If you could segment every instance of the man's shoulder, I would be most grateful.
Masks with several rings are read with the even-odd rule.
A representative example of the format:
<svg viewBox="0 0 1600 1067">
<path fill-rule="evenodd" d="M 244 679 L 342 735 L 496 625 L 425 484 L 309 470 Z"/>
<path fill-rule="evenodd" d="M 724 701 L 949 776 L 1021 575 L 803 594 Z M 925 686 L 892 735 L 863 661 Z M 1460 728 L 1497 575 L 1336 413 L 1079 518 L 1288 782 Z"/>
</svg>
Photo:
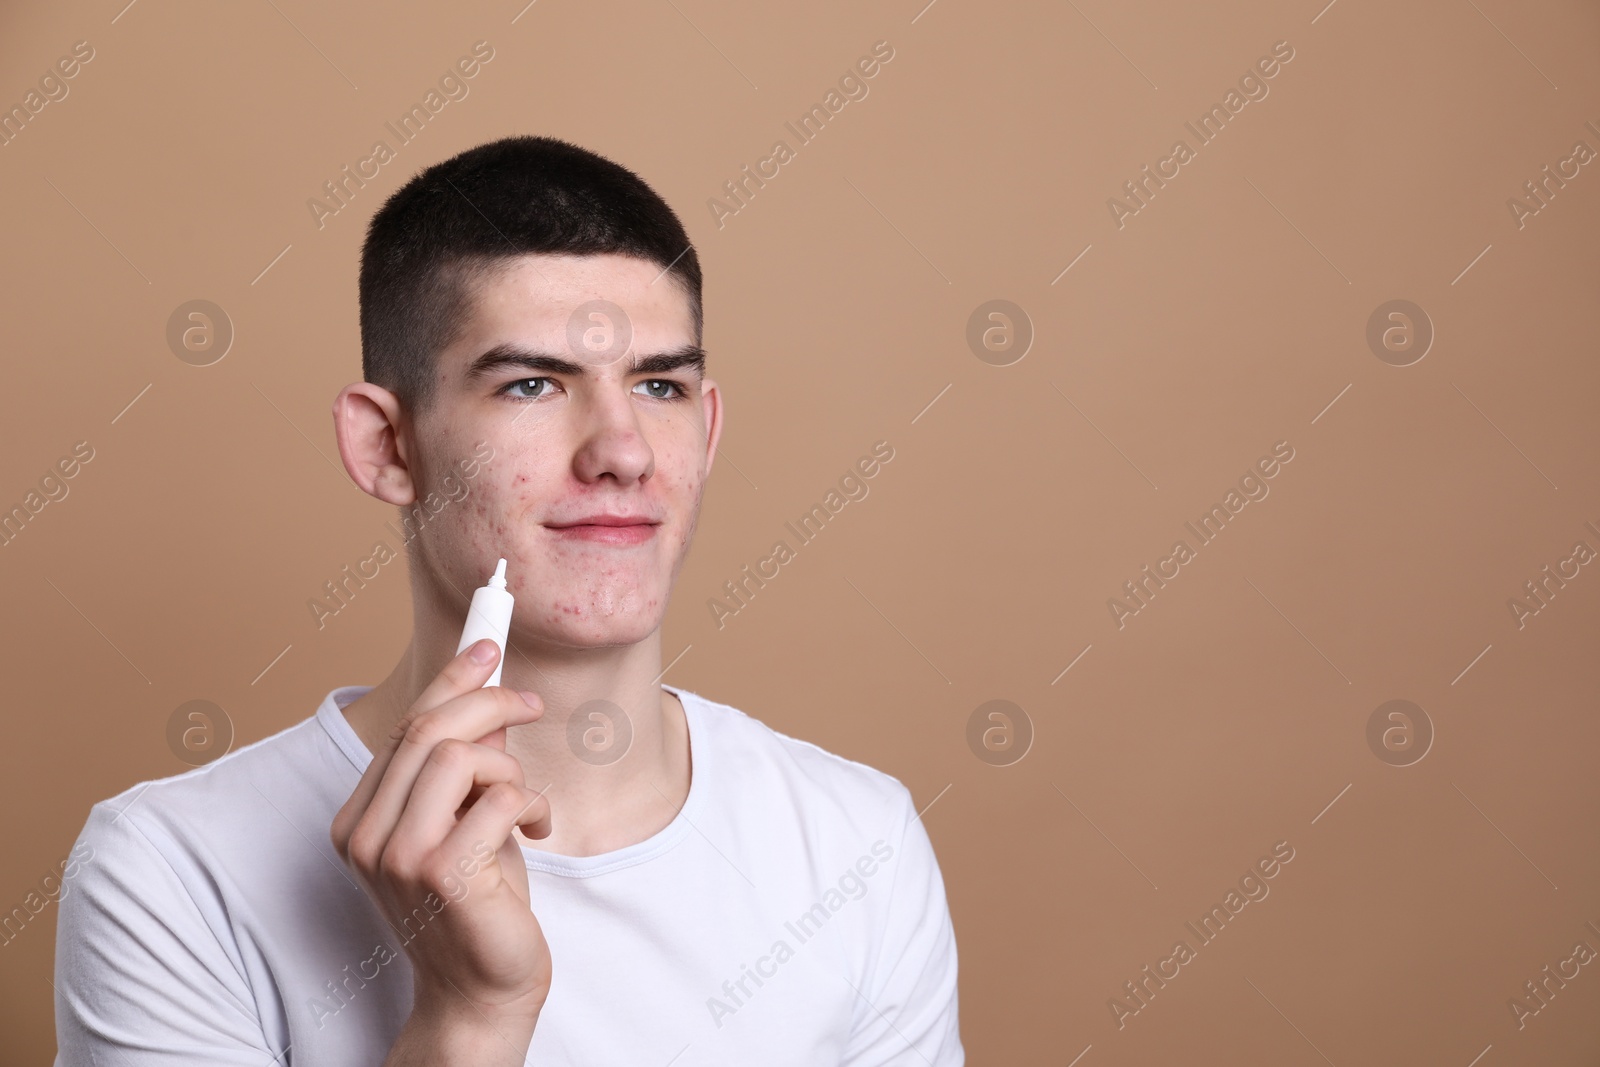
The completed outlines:
<svg viewBox="0 0 1600 1067">
<path fill-rule="evenodd" d="M 899 817 L 911 803 L 911 793 L 896 777 L 868 764 L 834 753 L 815 743 L 780 732 L 745 710 L 689 691 L 679 690 L 701 703 L 704 724 L 711 730 L 715 758 L 730 765 L 716 768 L 717 777 L 747 794 L 764 788 L 786 791 L 799 806 L 858 814 L 873 812 Z"/>
<path fill-rule="evenodd" d="M 83 840 L 114 850 L 119 839 L 126 848 L 133 838 L 141 838 L 165 854 L 174 846 L 186 850 L 204 840 L 257 834 L 276 821 L 285 829 L 297 829 L 308 809 L 321 809 L 335 793 L 334 779 L 354 772 L 337 766 L 341 754 L 313 713 L 294 724 L 197 767 L 174 775 L 140 781 L 92 806 L 83 831 Z"/>
</svg>

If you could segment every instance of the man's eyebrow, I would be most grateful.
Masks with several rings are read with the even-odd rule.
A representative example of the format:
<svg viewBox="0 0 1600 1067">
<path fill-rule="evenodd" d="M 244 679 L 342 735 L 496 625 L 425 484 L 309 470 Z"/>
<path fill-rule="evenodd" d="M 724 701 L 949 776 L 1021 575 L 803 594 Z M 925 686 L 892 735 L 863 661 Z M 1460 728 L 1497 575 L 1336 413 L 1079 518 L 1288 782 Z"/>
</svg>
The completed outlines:
<svg viewBox="0 0 1600 1067">
<path fill-rule="evenodd" d="M 543 373 L 582 376 L 590 365 L 545 351 L 505 341 L 492 347 L 473 360 L 466 370 L 464 377 L 469 382 L 474 382 L 513 368 Z M 687 367 L 703 378 L 706 359 L 705 349 L 697 345 L 687 345 L 676 349 L 644 356 L 634 354 L 627 369 L 626 376 L 667 373 Z"/>
</svg>

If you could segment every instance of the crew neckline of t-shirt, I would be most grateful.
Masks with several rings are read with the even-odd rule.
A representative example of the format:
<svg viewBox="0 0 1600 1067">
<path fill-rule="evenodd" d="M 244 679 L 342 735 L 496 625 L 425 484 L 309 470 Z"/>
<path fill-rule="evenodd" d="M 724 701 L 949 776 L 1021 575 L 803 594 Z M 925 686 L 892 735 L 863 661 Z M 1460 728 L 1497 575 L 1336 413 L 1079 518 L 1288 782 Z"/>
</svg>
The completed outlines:
<svg viewBox="0 0 1600 1067">
<path fill-rule="evenodd" d="M 646 862 L 672 849 L 689 832 L 709 786 L 709 745 L 701 700 L 697 693 L 662 683 L 662 688 L 678 697 L 684 710 L 690 749 L 691 777 L 688 795 L 671 822 L 651 837 L 625 847 L 591 856 L 566 856 L 520 845 L 528 869 L 569 877 L 592 877 Z M 318 709 L 315 718 L 359 774 L 364 774 L 374 757 L 343 715 L 342 709 L 374 688 L 365 684 L 336 688 L 326 695 Z"/>
</svg>

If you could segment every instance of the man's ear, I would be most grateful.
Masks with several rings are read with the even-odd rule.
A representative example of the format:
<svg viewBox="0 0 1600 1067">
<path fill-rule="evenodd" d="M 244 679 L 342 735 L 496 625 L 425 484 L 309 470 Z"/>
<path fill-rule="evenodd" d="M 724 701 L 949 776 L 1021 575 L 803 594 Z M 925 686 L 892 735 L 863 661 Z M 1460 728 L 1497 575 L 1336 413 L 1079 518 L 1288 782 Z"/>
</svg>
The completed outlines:
<svg viewBox="0 0 1600 1067">
<path fill-rule="evenodd" d="M 385 388 L 363 381 L 349 384 L 336 396 L 332 409 L 338 448 L 347 471 L 355 483 L 365 492 L 392 505 L 406 506 L 416 502 L 417 494 L 410 466 L 404 407 L 397 396 Z"/>
<path fill-rule="evenodd" d="M 703 417 L 707 431 L 705 465 L 706 477 L 710 474 L 723 426 L 723 408 L 720 390 L 716 382 L 709 377 L 704 377 L 701 384 L 701 400 Z"/>
</svg>

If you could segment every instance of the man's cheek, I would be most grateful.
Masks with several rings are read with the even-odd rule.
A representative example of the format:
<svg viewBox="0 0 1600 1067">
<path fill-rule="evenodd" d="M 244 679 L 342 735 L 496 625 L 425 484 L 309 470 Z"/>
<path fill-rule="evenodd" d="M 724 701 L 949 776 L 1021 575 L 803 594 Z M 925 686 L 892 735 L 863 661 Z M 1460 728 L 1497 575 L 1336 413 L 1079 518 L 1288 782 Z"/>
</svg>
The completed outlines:
<svg viewBox="0 0 1600 1067">
<path fill-rule="evenodd" d="M 436 532 L 434 544 L 437 550 L 455 556 L 466 555 L 480 560 L 486 557 L 492 562 L 495 555 L 510 555 L 511 544 L 506 543 L 505 533 L 520 524 L 513 520 L 496 488 L 487 484 L 478 484 L 460 503 L 447 506 L 433 521 Z M 478 579 L 469 589 L 482 584 L 482 575 Z"/>
</svg>

